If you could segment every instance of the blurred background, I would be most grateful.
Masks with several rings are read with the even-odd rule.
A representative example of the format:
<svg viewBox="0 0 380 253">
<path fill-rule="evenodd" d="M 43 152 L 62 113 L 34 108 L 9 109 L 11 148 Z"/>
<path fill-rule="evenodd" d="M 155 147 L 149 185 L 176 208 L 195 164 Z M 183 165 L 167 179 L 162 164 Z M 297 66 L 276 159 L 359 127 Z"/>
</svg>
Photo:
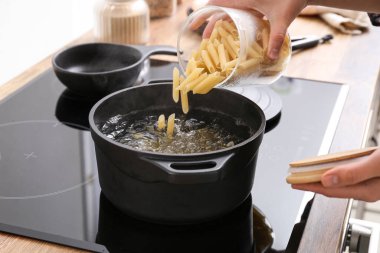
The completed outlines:
<svg viewBox="0 0 380 253">
<path fill-rule="evenodd" d="M 93 16 L 95 0 L 32 0 L 0 0 L 0 86 L 29 67 L 45 58 L 50 54 L 60 49 L 66 44 L 92 28 L 93 24 Z"/>
</svg>

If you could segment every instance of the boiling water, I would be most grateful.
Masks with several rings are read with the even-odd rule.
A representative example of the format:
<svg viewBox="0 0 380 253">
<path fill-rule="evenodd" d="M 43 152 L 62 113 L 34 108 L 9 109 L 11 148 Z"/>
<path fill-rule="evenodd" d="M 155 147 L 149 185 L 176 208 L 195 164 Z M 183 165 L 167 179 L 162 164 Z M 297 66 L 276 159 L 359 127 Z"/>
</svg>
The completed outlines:
<svg viewBox="0 0 380 253">
<path fill-rule="evenodd" d="M 200 117 L 191 117 L 182 115 L 175 119 L 175 127 L 174 134 L 172 138 L 167 137 L 166 130 L 160 131 L 157 128 L 158 115 L 150 116 L 136 114 L 132 115 L 117 115 L 109 119 L 103 124 L 99 126 L 100 131 L 109 138 L 138 150 L 166 153 L 178 153 L 182 154 L 191 153 L 200 153 L 218 150 L 233 146 L 250 137 L 250 131 L 248 127 L 237 123 L 234 119 L 220 114 L 210 115 L 208 112 L 207 119 Z"/>
</svg>

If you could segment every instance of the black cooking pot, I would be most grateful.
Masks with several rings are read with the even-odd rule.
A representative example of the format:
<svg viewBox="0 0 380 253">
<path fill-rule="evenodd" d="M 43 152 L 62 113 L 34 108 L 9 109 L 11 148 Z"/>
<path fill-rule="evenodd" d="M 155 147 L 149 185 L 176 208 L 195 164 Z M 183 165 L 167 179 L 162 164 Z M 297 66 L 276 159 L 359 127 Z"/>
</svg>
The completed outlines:
<svg viewBox="0 0 380 253">
<path fill-rule="evenodd" d="M 59 80 L 73 92 L 83 95 L 103 96 L 124 88 L 132 86 L 136 81 L 144 65 L 144 60 L 150 56 L 160 54 L 173 55 L 177 55 L 177 51 L 176 47 L 159 45 L 157 46 L 127 45 L 107 43 L 90 43 L 72 46 L 59 52 L 53 57 L 52 62 L 53 69 Z"/>
<path fill-rule="evenodd" d="M 234 209 L 246 199 L 250 193 L 252 187 L 258 151 L 263 137 L 265 126 L 265 118 L 261 109 L 252 101 L 241 95 L 225 89 L 215 89 L 205 95 L 195 95 L 189 96 L 190 110 L 189 116 L 215 117 L 215 112 L 235 118 L 241 127 L 229 126 L 231 131 L 245 131 L 246 140 L 232 147 L 212 152 L 189 154 L 173 154 L 139 151 L 109 139 L 99 131 L 98 126 L 113 116 L 119 114 L 125 114 L 135 111 L 144 111 L 148 115 L 154 115 L 174 113 L 181 114 L 181 105 L 173 102 L 172 97 L 172 82 L 150 85 L 145 85 L 126 89 L 113 93 L 97 102 L 90 112 L 89 119 L 92 136 L 95 144 L 100 184 L 104 194 L 115 206 L 132 216 L 159 223 L 189 223 L 200 222 L 221 216 Z"/>
</svg>

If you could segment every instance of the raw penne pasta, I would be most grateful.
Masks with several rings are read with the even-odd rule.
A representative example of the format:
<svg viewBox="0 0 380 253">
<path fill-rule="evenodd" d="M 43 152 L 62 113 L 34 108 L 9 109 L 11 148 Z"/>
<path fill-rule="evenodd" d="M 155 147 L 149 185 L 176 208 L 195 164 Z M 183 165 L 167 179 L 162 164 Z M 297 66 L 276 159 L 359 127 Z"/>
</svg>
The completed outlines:
<svg viewBox="0 0 380 253">
<path fill-rule="evenodd" d="M 213 40 L 217 39 L 217 38 L 219 34 L 218 29 L 216 29 L 214 28 L 210 36 L 209 41 L 213 41 Z"/>
<path fill-rule="evenodd" d="M 213 41 L 219 37 L 219 33 L 217 28 L 220 27 L 221 27 L 222 23 L 222 20 L 219 20 L 215 22 L 212 33 L 211 34 L 209 40 L 212 41 Z"/>
<path fill-rule="evenodd" d="M 210 41 L 207 46 L 207 50 L 211 59 L 214 64 L 215 67 L 219 66 L 220 64 L 218 53 L 214 46 Z"/>
<path fill-rule="evenodd" d="M 225 53 L 225 49 L 223 44 L 219 44 L 218 49 L 218 53 L 220 65 L 222 70 L 226 69 L 225 68 L 226 63 L 227 61 Z"/>
<path fill-rule="evenodd" d="M 197 59 L 198 55 L 198 52 L 194 50 L 195 51 L 192 51 L 190 59 L 193 58 L 193 59 Z"/>
<path fill-rule="evenodd" d="M 197 66 L 197 65 L 194 58 L 190 58 L 186 67 L 186 72 L 185 70 L 186 75 L 189 75 Z"/>
<path fill-rule="evenodd" d="M 177 89 L 179 87 L 180 83 L 180 74 L 178 68 L 175 67 L 173 70 L 173 83 L 172 96 L 175 103 L 176 101 L 176 104 L 179 100 L 179 93 Z"/>
<path fill-rule="evenodd" d="M 178 102 L 180 97 L 182 110 L 185 114 L 189 112 L 189 103 L 188 92 L 191 91 L 195 94 L 203 94 L 207 93 L 232 73 L 236 68 L 240 47 L 240 42 L 237 30 L 233 23 L 221 19 L 215 23 L 209 39 L 203 39 L 200 44 L 198 50 L 193 52 L 188 62 L 185 70 L 186 78 L 180 75 L 178 69 L 173 70 L 173 99 Z M 174 126 L 174 114 L 169 116 L 167 124 L 167 136 L 173 136 Z M 261 56 L 251 47 L 251 52 L 249 57 L 256 57 Z M 253 62 L 245 61 L 243 66 L 246 67 Z"/>
<path fill-rule="evenodd" d="M 223 27 L 219 27 L 215 30 L 217 30 L 220 35 L 220 36 L 225 38 L 229 35 L 230 35 Z"/>
<path fill-rule="evenodd" d="M 207 68 L 209 73 L 214 73 L 216 69 L 215 68 L 215 67 L 212 62 L 207 50 L 202 50 L 201 52 L 201 56 Z"/>
<path fill-rule="evenodd" d="M 227 69 L 228 68 L 234 68 L 235 67 L 237 63 L 237 59 L 230 61 L 225 64 L 225 68 Z"/>
<path fill-rule="evenodd" d="M 260 64 L 260 59 L 256 58 L 251 58 L 253 59 L 250 59 L 240 63 L 239 66 L 240 69 L 245 70 L 258 67 Z"/>
<path fill-rule="evenodd" d="M 284 69 L 283 62 L 280 62 L 270 67 L 265 69 L 265 71 L 273 72 L 277 73 L 283 70 Z"/>
<path fill-rule="evenodd" d="M 206 69 L 207 68 L 204 62 L 200 60 L 195 62 L 197 63 L 196 64 L 197 68 L 202 68 Z"/>
<path fill-rule="evenodd" d="M 157 129 L 160 131 L 162 131 L 166 126 L 165 119 L 165 115 L 163 114 L 161 114 L 158 119 L 157 125 Z"/>
<path fill-rule="evenodd" d="M 221 77 L 222 78 L 224 79 L 224 77 L 220 75 L 219 71 L 214 73 L 210 74 L 202 81 L 196 86 L 194 88 L 192 91 L 193 91 L 193 95 L 194 94 L 200 93 L 199 92 L 207 87 L 212 84 L 217 84 L 217 81 L 219 81 Z"/>
<path fill-rule="evenodd" d="M 227 21 L 223 21 L 222 23 L 222 27 L 231 34 L 238 34 L 236 27 L 234 27 L 234 25 Z"/>
<path fill-rule="evenodd" d="M 207 78 L 208 74 L 206 73 L 201 74 L 197 79 L 196 79 L 191 82 L 189 82 L 186 86 L 186 91 L 190 91 L 191 90 L 195 87 L 206 78 Z"/>
<path fill-rule="evenodd" d="M 264 54 L 264 50 L 263 49 L 257 42 L 253 42 L 252 44 L 252 48 L 259 54 L 262 55 Z"/>
<path fill-rule="evenodd" d="M 247 55 L 251 58 L 261 58 L 262 56 L 262 54 L 258 52 L 252 47 L 248 47 L 247 50 Z"/>
<path fill-rule="evenodd" d="M 220 27 L 223 23 L 224 21 L 221 19 L 219 19 L 219 20 L 215 22 L 214 29 Z"/>
<path fill-rule="evenodd" d="M 216 38 L 213 42 L 213 44 L 215 47 L 216 48 L 221 44 L 219 40 L 217 39 Z"/>
<path fill-rule="evenodd" d="M 210 40 L 208 39 L 202 39 L 202 41 L 199 48 L 199 52 L 201 52 L 201 51 L 206 49 L 208 41 Z"/>
<path fill-rule="evenodd" d="M 205 94 L 219 84 L 220 84 L 234 73 L 256 77 L 264 75 L 277 75 L 282 71 L 286 64 L 288 59 L 290 42 L 288 36 L 285 40 L 280 52 L 280 59 L 277 61 L 271 61 L 265 56 L 268 48 L 269 32 L 269 22 L 259 28 L 263 30 L 257 32 L 255 39 L 249 47 L 245 47 L 243 51 L 240 48 L 241 42 L 246 42 L 239 37 L 239 32 L 233 22 L 221 19 L 214 23 L 214 27 L 208 40 L 203 38 L 197 50 L 192 52 L 191 57 L 188 61 L 185 71 L 186 77 L 181 76 L 177 67 L 173 71 L 173 100 L 177 102 L 181 99 L 182 112 L 186 115 L 189 111 L 189 99 L 188 94 L 191 90 L 193 94 Z M 174 126 L 175 114 L 171 114 L 168 118 L 166 126 L 167 135 L 170 139 L 174 134 L 175 124 Z M 162 127 L 162 122 L 159 126 Z"/>
<path fill-rule="evenodd" d="M 227 50 L 223 44 L 224 47 L 226 60 L 227 62 L 231 60 L 231 59 Z"/>
<path fill-rule="evenodd" d="M 186 90 L 182 90 L 180 91 L 181 97 L 181 102 L 182 110 L 184 114 L 187 114 L 189 110 L 188 97 L 187 92 Z"/>
<path fill-rule="evenodd" d="M 226 78 L 223 76 L 210 74 L 208 77 L 193 89 L 193 93 L 196 94 L 205 94 L 207 93 L 218 84 Z M 216 74 L 215 72 L 214 74 Z"/>
<path fill-rule="evenodd" d="M 210 92 L 214 87 L 225 79 L 225 77 L 218 77 L 218 79 L 213 83 L 209 83 L 211 84 L 207 87 L 206 87 L 202 90 L 198 91 L 197 95 L 198 94 L 206 94 Z"/>
<path fill-rule="evenodd" d="M 225 46 L 226 50 L 228 53 L 231 59 L 233 59 L 237 58 L 237 56 L 234 51 L 231 47 L 227 41 L 227 39 L 223 37 L 221 40 L 222 44 Z"/>
<path fill-rule="evenodd" d="M 232 72 L 234 68 L 226 68 L 225 73 L 226 77 L 230 75 Z"/>
<path fill-rule="evenodd" d="M 195 68 L 190 75 L 189 75 L 185 78 L 183 82 L 182 81 L 177 89 L 179 90 L 181 90 L 185 89 L 187 83 L 188 83 L 196 79 L 201 73 L 205 69 L 201 68 Z"/>
<path fill-rule="evenodd" d="M 217 28 L 221 26 L 222 22 L 222 20 L 219 20 L 215 22 L 214 27 L 211 33 L 210 38 L 209 40 L 212 41 L 218 38 L 218 30 Z"/>
<path fill-rule="evenodd" d="M 174 133 L 175 119 L 175 115 L 174 113 L 172 114 L 168 117 L 167 128 L 167 137 L 172 138 Z"/>
<path fill-rule="evenodd" d="M 227 37 L 227 41 L 231 47 L 234 51 L 234 52 L 237 56 L 239 52 L 239 46 L 236 45 L 234 40 L 232 36 L 233 35 L 228 35 Z"/>
<path fill-rule="evenodd" d="M 200 54 L 199 50 L 198 51 L 194 51 L 191 53 L 191 57 L 190 60 L 192 58 L 196 61 L 200 59 Z"/>
<path fill-rule="evenodd" d="M 280 57 L 278 58 L 286 57 L 288 56 L 290 52 L 289 48 L 290 46 L 290 42 L 291 44 L 289 36 L 286 36 L 283 43 L 282 48 L 281 46 Z"/>
</svg>

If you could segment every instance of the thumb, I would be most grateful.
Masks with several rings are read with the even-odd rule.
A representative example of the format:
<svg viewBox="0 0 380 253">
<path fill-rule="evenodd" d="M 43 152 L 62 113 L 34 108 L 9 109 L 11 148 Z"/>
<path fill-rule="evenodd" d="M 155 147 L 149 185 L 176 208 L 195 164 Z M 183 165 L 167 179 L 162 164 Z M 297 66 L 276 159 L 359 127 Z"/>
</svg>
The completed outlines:
<svg viewBox="0 0 380 253">
<path fill-rule="evenodd" d="M 339 187 L 357 184 L 366 180 L 380 176 L 380 152 L 377 151 L 370 156 L 363 158 L 363 160 L 340 166 L 338 166 L 326 172 L 322 177 L 322 182 L 323 186 L 328 187 Z"/>
<path fill-rule="evenodd" d="M 281 20 L 270 20 L 270 26 L 271 24 L 270 31 L 270 36 L 269 40 L 267 56 L 272 60 L 277 60 L 279 56 L 279 53 L 287 33 L 287 29 L 288 25 L 286 25 L 287 23 Z"/>
</svg>

